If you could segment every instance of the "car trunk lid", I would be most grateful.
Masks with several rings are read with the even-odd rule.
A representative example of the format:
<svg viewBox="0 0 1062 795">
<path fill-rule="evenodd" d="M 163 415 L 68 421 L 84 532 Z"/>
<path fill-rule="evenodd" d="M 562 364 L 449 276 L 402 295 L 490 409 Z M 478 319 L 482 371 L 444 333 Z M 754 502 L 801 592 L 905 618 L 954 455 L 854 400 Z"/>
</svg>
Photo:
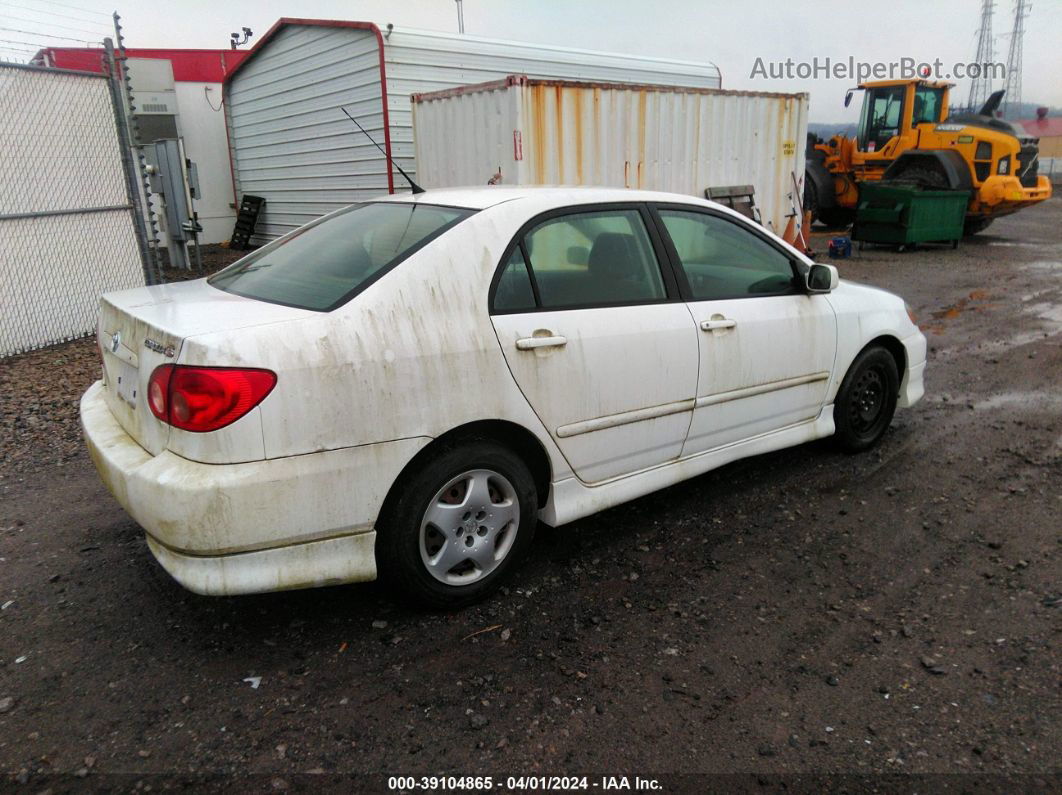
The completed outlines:
<svg viewBox="0 0 1062 795">
<path fill-rule="evenodd" d="M 148 383 L 152 372 L 160 365 L 178 363 L 184 340 L 197 335 L 221 332 L 314 316 L 313 312 L 249 299 L 214 289 L 204 280 L 140 288 L 107 294 L 102 297 L 98 333 L 98 341 L 103 362 L 106 401 L 112 413 L 125 431 L 152 456 L 166 449 L 170 427 L 155 417 L 147 403 Z M 230 364 L 219 360 L 218 366 Z"/>
</svg>

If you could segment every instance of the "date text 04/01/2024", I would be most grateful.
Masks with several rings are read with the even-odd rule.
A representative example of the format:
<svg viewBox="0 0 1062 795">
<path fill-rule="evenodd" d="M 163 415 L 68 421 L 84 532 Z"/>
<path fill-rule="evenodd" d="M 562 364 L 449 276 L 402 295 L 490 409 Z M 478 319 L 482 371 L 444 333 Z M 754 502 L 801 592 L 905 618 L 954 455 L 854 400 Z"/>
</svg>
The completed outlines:
<svg viewBox="0 0 1062 795">
<path fill-rule="evenodd" d="M 484 791 L 500 788 L 511 791 L 554 791 L 598 789 L 604 791 L 655 791 L 663 788 L 658 779 L 621 776 L 602 776 L 595 778 L 584 776 L 509 776 L 504 778 L 489 776 L 390 776 L 388 780 L 388 788 L 393 791 L 444 790 Z"/>
</svg>

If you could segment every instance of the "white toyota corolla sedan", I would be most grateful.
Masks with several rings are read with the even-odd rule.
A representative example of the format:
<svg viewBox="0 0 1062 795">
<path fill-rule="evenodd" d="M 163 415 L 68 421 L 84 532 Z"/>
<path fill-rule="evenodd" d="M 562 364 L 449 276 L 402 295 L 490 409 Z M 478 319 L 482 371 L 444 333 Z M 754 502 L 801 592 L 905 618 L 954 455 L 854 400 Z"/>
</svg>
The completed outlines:
<svg viewBox="0 0 1062 795">
<path fill-rule="evenodd" d="M 836 268 L 814 263 L 767 231 L 726 208 L 688 196 L 626 190 L 493 187 L 398 195 L 341 209 L 259 249 L 209 279 L 111 293 L 102 298 L 98 338 L 104 374 L 81 398 L 81 418 L 91 456 L 110 491 L 146 532 L 148 546 L 163 567 L 185 587 L 202 594 L 239 594 L 386 578 L 405 596 L 433 606 L 458 607 L 492 592 L 527 552 L 538 520 L 559 526 L 742 458 L 832 435 L 848 451 L 862 451 L 881 440 L 897 405 L 908 406 L 922 397 L 926 343 L 903 301 L 890 293 L 838 280 Z"/>
</svg>

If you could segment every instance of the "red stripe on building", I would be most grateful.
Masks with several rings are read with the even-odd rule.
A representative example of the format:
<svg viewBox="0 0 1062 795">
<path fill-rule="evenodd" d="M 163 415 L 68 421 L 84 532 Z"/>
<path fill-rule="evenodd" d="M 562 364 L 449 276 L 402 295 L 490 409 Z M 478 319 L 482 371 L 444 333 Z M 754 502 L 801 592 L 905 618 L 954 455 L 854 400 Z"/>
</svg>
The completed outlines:
<svg viewBox="0 0 1062 795">
<path fill-rule="evenodd" d="M 145 58 L 169 60 L 172 65 L 174 80 L 178 82 L 211 83 L 222 83 L 228 74 L 236 68 L 249 53 L 249 51 L 230 50 L 139 48 L 127 48 L 126 53 L 129 58 Z M 103 73 L 103 48 L 79 48 L 51 47 L 40 51 L 34 60 L 52 67 Z"/>
</svg>

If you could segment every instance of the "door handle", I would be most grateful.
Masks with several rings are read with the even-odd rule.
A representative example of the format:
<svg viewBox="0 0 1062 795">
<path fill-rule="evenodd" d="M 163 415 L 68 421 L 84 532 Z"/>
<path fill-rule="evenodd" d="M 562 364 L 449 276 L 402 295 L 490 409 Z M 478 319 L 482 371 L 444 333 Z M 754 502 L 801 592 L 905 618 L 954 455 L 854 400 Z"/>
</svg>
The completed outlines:
<svg viewBox="0 0 1062 795">
<path fill-rule="evenodd" d="M 556 347 L 563 347 L 568 343 L 565 336 L 552 336 L 521 338 L 516 341 L 516 348 L 519 350 L 532 350 L 541 348 Z"/>
<path fill-rule="evenodd" d="M 702 321 L 700 324 L 700 328 L 705 331 L 709 331 L 733 328 L 736 326 L 736 320 L 723 318 L 713 318 L 713 319 Z"/>
</svg>

